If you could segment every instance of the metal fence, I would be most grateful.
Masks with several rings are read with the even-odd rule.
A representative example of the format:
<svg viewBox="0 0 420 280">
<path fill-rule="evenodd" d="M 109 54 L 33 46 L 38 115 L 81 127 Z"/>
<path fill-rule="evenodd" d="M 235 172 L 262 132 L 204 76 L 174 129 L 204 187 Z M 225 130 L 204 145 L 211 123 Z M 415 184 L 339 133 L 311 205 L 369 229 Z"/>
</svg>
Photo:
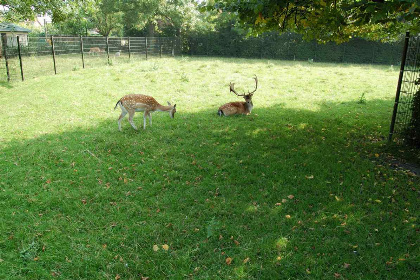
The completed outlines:
<svg viewBox="0 0 420 280">
<path fill-rule="evenodd" d="M 171 37 L 61 37 L 57 36 L 45 37 L 30 37 L 26 40 L 18 39 L 20 44 L 12 44 L 8 43 L 4 35 L 1 41 L 2 58 L 0 60 L 0 81 L 7 81 L 19 79 L 23 80 L 27 77 L 37 77 L 45 74 L 58 73 L 89 67 L 126 62 L 130 60 L 142 59 L 146 60 L 151 57 L 155 57 L 174 56 L 179 53 L 180 46 L 177 38 Z"/>
<path fill-rule="evenodd" d="M 389 140 L 392 140 L 393 135 L 397 136 L 397 140 L 406 140 L 410 143 L 415 143 L 420 144 L 420 116 L 420 35 L 412 37 L 411 38 L 409 32 L 406 35 L 402 58 L 400 74 L 398 82 L 396 95 L 390 129 Z"/>
<path fill-rule="evenodd" d="M 290 60 L 304 61 L 309 60 L 317 62 L 373 64 L 400 65 L 401 51 L 403 45 L 403 41 L 391 43 L 385 43 L 367 40 L 359 38 L 354 38 L 347 42 L 340 44 L 329 42 L 324 44 L 320 44 L 315 41 L 305 41 L 301 35 L 294 33 L 285 33 L 281 34 L 273 33 L 265 33 L 258 37 L 247 37 L 231 31 L 208 34 L 207 36 L 190 36 L 184 41 L 183 52 L 192 56 L 216 56 L 271 59 Z"/>
</svg>

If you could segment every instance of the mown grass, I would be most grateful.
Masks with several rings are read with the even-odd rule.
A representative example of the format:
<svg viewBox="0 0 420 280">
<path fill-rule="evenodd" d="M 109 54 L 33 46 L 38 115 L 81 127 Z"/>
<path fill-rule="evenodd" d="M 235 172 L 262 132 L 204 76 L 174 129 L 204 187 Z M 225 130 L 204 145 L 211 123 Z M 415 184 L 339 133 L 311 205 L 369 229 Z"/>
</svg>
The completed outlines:
<svg viewBox="0 0 420 280">
<path fill-rule="evenodd" d="M 156 59 L 95 69 L 78 70 L 55 76 L 47 76 L 29 80 L 23 83 L 0 84 L 1 145 L 0 164 L 0 279 L 13 279 L 158 279 L 414 279 L 418 273 L 418 210 L 417 205 L 419 178 L 403 170 L 390 169 L 386 162 L 386 141 L 398 72 L 382 66 L 321 64 L 315 63 L 213 58 L 179 58 L 175 59 Z M 119 112 L 112 110 L 118 99 L 128 93 L 142 93 L 152 95 L 162 103 L 169 101 L 177 103 L 177 115 L 173 120 L 165 113 L 154 113 L 152 127 L 135 132 L 125 119 L 122 133 L 116 128 Z M 252 88 L 254 73 L 259 77 L 259 88 L 254 97 L 253 115 L 221 118 L 216 115 L 218 106 L 226 102 L 239 100 L 227 90 L 230 80 L 240 92 Z M 135 122 L 142 125 L 142 114 L 136 114 Z"/>
</svg>

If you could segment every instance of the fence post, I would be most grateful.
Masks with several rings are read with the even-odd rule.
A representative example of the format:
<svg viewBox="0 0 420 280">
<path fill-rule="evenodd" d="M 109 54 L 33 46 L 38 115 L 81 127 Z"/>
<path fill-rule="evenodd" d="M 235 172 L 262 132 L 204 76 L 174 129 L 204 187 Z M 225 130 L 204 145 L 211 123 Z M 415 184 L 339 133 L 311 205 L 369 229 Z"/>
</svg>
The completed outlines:
<svg viewBox="0 0 420 280">
<path fill-rule="evenodd" d="M 108 64 L 110 64 L 109 49 L 109 38 L 110 37 L 106 36 L 106 42 L 107 54 Z"/>
<path fill-rule="evenodd" d="M 85 67 L 84 58 L 84 54 L 83 39 L 81 35 L 80 37 L 80 42 L 81 54 L 82 60 L 83 70 Z"/>
<path fill-rule="evenodd" d="M 393 112 L 390 126 L 390 130 L 388 140 L 388 142 L 391 142 L 394 131 L 395 124 L 398 107 L 399 100 L 402 82 L 404 71 L 408 46 L 409 42 L 410 34 L 409 32 L 406 32 L 405 41 L 402 56 L 401 64 L 398 82 L 397 87 L 395 100 Z"/>
<path fill-rule="evenodd" d="M 148 44 L 147 37 L 145 37 L 145 49 L 146 61 L 148 58 Z"/>
<path fill-rule="evenodd" d="M 162 49 L 163 45 L 162 44 L 160 36 L 159 38 L 160 52 L 160 58 L 162 58 Z"/>
<path fill-rule="evenodd" d="M 6 68 L 7 76 L 7 80 L 9 83 L 10 79 L 10 76 L 8 60 L 7 53 L 7 38 L 5 33 L 2 33 L 1 36 L 2 47 L 3 51 L 3 55 L 5 59 Z"/>
<path fill-rule="evenodd" d="M 20 40 L 19 36 L 17 36 L 18 52 L 19 60 L 20 64 L 21 76 L 23 82 L 24 80 L 23 65 L 22 61 L 21 52 Z"/>
<path fill-rule="evenodd" d="M 54 70 L 55 74 L 57 74 L 56 67 L 55 50 L 54 41 L 54 36 L 51 36 L 51 40 L 52 52 L 53 60 Z"/>
<path fill-rule="evenodd" d="M 172 57 L 176 56 L 175 55 L 175 40 L 177 38 L 175 38 L 173 39 L 172 40 Z"/>
<path fill-rule="evenodd" d="M 128 37 L 128 49 L 129 61 L 131 58 L 131 48 L 130 41 L 130 37 Z"/>
</svg>

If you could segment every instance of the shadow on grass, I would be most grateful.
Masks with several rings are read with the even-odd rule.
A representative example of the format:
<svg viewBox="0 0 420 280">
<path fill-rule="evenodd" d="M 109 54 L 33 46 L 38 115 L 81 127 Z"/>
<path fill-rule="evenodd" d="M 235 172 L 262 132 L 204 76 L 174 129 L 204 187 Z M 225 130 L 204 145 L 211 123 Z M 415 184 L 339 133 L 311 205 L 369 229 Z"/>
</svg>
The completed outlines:
<svg viewBox="0 0 420 280">
<path fill-rule="evenodd" d="M 154 114 L 152 127 L 137 132 L 124 120 L 122 133 L 117 130 L 117 116 L 89 128 L 41 136 L 33 139 L 8 143 L 2 152 L 0 196 L 2 202 L 1 249 L 5 276 L 38 277 L 49 275 L 59 267 L 60 274 L 67 278 L 85 277 L 96 278 L 102 275 L 133 277 L 140 275 L 157 278 L 190 275 L 203 278 L 221 279 L 226 276 L 256 279 L 301 278 L 311 274 L 314 278 L 333 277 L 335 272 L 347 278 L 382 277 L 403 278 L 416 272 L 414 247 L 416 236 L 412 218 L 416 202 L 416 192 L 411 189 L 418 183 L 418 179 L 378 164 L 374 143 L 386 138 L 384 117 L 388 117 L 391 102 L 376 100 L 363 105 L 355 103 L 325 103 L 316 111 L 286 109 L 283 105 L 255 109 L 252 115 L 221 118 L 216 115 L 216 109 L 184 114 L 180 103 L 176 118 L 172 120 L 164 113 Z M 170 251 L 151 249 L 155 245 L 169 244 Z M 139 125 L 143 121 L 139 113 L 134 120 Z M 225 264 L 227 256 L 234 260 L 231 266 Z"/>
<path fill-rule="evenodd" d="M 13 86 L 10 82 L 4 81 L 0 81 L 0 87 L 8 88 L 9 89 L 13 88 Z"/>
</svg>

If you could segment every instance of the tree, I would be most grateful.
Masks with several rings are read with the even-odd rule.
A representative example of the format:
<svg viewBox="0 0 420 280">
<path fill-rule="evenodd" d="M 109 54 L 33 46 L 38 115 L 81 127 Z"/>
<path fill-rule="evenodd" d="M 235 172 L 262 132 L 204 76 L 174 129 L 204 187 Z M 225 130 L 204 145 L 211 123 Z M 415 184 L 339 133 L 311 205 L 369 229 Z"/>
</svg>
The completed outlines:
<svg viewBox="0 0 420 280">
<path fill-rule="evenodd" d="M 65 1 L 59 0 L 49 0 L 45 1 L 29 0 L 1 0 L 0 5 L 3 6 L 3 11 L 0 12 L 6 20 L 13 21 L 18 22 L 16 21 L 34 20 L 37 15 L 42 14 L 47 14 L 51 15 L 54 22 L 59 22 L 65 19 L 67 14 L 70 10 L 73 4 L 84 0 L 69 0 Z"/>
<path fill-rule="evenodd" d="M 228 0 L 215 2 L 211 0 L 204 4 L 207 9 L 224 11 L 236 14 L 242 24 L 250 29 L 251 33 L 258 34 L 268 31 L 280 31 L 291 30 L 302 34 L 308 39 L 315 39 L 319 41 L 331 41 L 344 42 L 354 36 L 385 40 L 392 40 L 407 30 L 415 33 L 420 32 L 420 5 L 418 0 L 317 0 L 313 1 L 305 0 L 287 0 L 283 1 L 267 0 L 260 0 L 240 1 Z"/>
</svg>

